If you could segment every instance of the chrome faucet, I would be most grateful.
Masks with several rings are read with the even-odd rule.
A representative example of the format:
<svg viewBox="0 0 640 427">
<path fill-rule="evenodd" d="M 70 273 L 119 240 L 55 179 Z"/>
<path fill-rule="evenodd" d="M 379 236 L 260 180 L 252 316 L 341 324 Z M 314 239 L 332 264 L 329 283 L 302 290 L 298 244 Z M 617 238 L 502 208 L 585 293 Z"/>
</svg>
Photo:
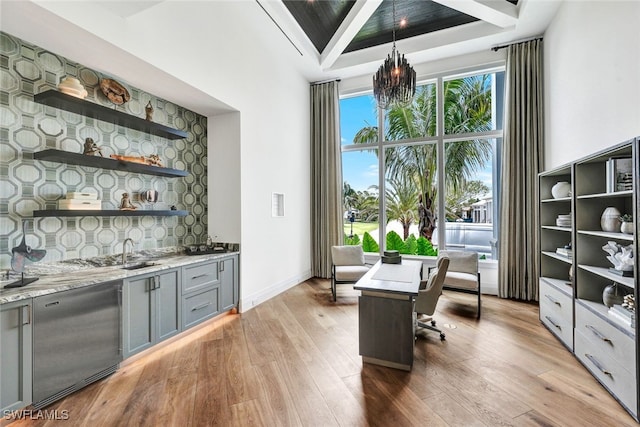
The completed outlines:
<svg viewBox="0 0 640 427">
<path fill-rule="evenodd" d="M 127 259 L 126 244 L 128 241 L 131 242 L 131 247 L 132 251 L 131 251 L 133 254 L 133 249 L 134 243 L 132 239 L 130 238 L 126 238 L 123 243 L 122 256 L 122 263 L 124 266 L 127 262 Z"/>
</svg>

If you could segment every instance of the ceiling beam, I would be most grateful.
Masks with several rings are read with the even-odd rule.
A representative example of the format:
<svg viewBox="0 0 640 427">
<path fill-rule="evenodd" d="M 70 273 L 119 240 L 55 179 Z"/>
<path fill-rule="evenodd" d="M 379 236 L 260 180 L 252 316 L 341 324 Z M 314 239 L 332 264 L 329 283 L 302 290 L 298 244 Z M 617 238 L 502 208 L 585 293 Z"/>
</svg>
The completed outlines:
<svg viewBox="0 0 640 427">
<path fill-rule="evenodd" d="M 481 20 L 465 25 L 463 29 L 455 27 L 431 33 L 424 34 L 407 39 L 397 41 L 398 50 L 405 55 L 411 64 L 431 61 L 439 59 L 438 54 L 442 54 L 443 49 L 456 49 L 456 54 L 460 55 L 482 49 L 483 40 L 509 40 L 509 35 L 513 31 L 502 29 Z M 330 69 L 324 70 L 339 73 L 346 69 L 353 70 L 353 75 L 373 74 L 390 50 L 390 43 L 342 54 Z M 471 50 L 464 51 L 466 45 L 471 45 Z"/>
<path fill-rule="evenodd" d="M 497 26 L 501 28 L 506 28 L 515 26 L 518 20 L 517 6 L 505 0 L 432 0 L 442 5 L 474 17 L 486 22 Z"/>
<path fill-rule="evenodd" d="M 320 66 L 324 69 L 331 67 L 338 58 L 379 6 L 383 0 L 357 0 L 323 51 L 320 56 Z"/>
</svg>

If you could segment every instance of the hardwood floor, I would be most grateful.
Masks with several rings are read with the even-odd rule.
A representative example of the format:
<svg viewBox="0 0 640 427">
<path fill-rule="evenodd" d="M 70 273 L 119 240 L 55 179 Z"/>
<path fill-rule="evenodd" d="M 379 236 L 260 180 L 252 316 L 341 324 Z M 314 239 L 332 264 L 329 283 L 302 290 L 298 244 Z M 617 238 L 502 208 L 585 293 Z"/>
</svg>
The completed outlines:
<svg viewBox="0 0 640 427">
<path fill-rule="evenodd" d="M 416 341 L 414 366 L 410 373 L 371 365 L 363 365 L 358 354 L 357 292 L 347 285 L 338 287 L 338 302 L 332 303 L 328 280 L 312 279 L 241 315 L 228 315 L 211 324 L 121 367 L 115 374 L 47 407 L 46 411 L 68 411 L 68 421 L 20 420 L 11 425 L 163 426 L 207 426 L 211 425 L 266 426 L 509 426 L 631 426 L 637 424 L 579 363 L 539 322 L 537 305 L 520 303 L 483 295 L 483 317 L 477 322 L 473 295 L 446 293 L 441 297 L 437 312 L 438 324 L 445 329 L 447 340 L 441 343 L 437 333 L 421 331 Z"/>
</svg>

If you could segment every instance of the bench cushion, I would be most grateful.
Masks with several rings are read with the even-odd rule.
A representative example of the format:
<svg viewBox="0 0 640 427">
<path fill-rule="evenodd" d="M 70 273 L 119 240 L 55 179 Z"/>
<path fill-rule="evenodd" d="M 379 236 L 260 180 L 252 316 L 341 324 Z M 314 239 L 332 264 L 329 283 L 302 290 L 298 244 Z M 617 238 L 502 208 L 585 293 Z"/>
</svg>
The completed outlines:
<svg viewBox="0 0 640 427">
<path fill-rule="evenodd" d="M 478 289 L 478 278 L 477 274 L 464 273 L 460 272 L 448 271 L 445 278 L 444 286 L 448 287 L 465 289 L 476 290 Z"/>
<path fill-rule="evenodd" d="M 365 266 L 335 266 L 335 279 L 338 281 L 351 281 L 355 282 L 361 278 L 365 274 L 369 271 L 369 267 Z"/>
</svg>

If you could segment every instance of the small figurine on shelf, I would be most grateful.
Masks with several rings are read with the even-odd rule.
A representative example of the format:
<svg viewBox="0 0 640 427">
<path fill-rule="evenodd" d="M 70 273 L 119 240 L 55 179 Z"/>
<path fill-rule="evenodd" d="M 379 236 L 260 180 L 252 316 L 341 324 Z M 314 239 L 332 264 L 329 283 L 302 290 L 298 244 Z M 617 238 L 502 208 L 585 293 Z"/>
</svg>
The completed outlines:
<svg viewBox="0 0 640 427">
<path fill-rule="evenodd" d="M 155 154 L 153 154 L 147 157 L 146 156 L 147 164 L 153 166 L 163 167 L 163 164 L 159 156 Z"/>
<path fill-rule="evenodd" d="M 152 106 L 150 101 L 149 101 L 145 108 L 146 118 L 146 120 L 151 121 L 153 120 L 153 116 L 154 110 L 153 106 Z"/>
<path fill-rule="evenodd" d="M 84 145 L 84 149 L 83 154 L 92 156 L 98 154 L 102 157 L 104 157 L 100 147 L 94 141 L 92 138 L 86 138 Z"/>
<path fill-rule="evenodd" d="M 119 208 L 121 210 L 134 210 L 138 208 L 132 204 L 130 200 L 129 193 L 125 192 L 126 193 L 123 193 Z"/>
</svg>

